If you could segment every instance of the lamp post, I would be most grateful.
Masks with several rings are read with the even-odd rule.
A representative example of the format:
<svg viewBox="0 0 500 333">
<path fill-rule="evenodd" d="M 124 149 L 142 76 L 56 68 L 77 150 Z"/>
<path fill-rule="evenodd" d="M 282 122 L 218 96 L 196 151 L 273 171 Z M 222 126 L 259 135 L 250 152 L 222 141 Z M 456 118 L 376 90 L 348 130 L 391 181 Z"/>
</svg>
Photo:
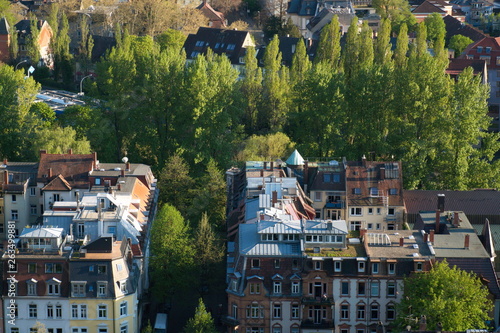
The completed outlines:
<svg viewBox="0 0 500 333">
<path fill-rule="evenodd" d="M 16 71 L 18 67 L 18 66 L 23 63 L 26 63 L 28 61 L 26 60 L 22 60 L 22 61 L 16 64 L 15 69 Z"/>
<path fill-rule="evenodd" d="M 89 74 L 91 75 L 88 75 L 82 78 L 80 82 L 80 92 L 78 94 L 79 96 L 83 96 L 84 95 L 83 90 L 83 83 L 84 79 L 88 78 L 89 77 L 93 77 L 93 74 Z"/>
</svg>

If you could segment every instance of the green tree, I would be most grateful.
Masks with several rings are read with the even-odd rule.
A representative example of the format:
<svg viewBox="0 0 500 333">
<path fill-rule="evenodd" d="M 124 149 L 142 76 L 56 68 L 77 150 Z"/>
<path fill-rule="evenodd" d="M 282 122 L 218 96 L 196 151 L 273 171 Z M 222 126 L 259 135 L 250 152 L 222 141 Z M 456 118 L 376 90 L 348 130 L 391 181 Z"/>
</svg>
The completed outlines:
<svg viewBox="0 0 500 333">
<path fill-rule="evenodd" d="M 478 329 L 486 328 L 485 321 L 490 319 L 488 314 L 492 309 L 492 303 L 488 297 L 489 293 L 487 289 L 475 274 L 466 272 L 455 267 L 450 268 L 447 261 L 437 262 L 429 272 L 416 273 L 404 280 L 404 293 L 401 302 L 398 307 L 398 323 L 402 331 L 409 322 L 405 320 L 408 316 L 420 318 L 425 315 L 427 322 L 427 328 L 436 330 L 437 324 L 441 322 L 443 331 L 464 331 L 471 328 Z"/>
<path fill-rule="evenodd" d="M 387 64 L 391 61 L 392 57 L 392 52 L 391 48 L 392 46 L 390 42 L 391 34 L 391 22 L 387 19 L 382 19 L 381 22 L 380 29 L 379 29 L 375 46 L 375 54 L 374 59 L 376 63 L 381 64 Z"/>
<path fill-rule="evenodd" d="M 455 51 L 455 57 L 457 57 L 465 50 L 467 46 L 474 42 L 468 37 L 459 34 L 451 37 L 447 46 Z"/>
<path fill-rule="evenodd" d="M 70 127 L 63 128 L 57 127 L 50 128 L 43 128 L 36 133 L 36 139 L 33 145 L 33 153 L 36 154 L 42 149 L 46 149 L 49 154 L 62 154 L 71 149 L 77 154 L 89 154 L 91 151 L 90 144 L 85 137 L 81 139 L 77 139 L 75 130 Z"/>
<path fill-rule="evenodd" d="M 328 24 L 324 26 L 321 32 L 320 39 L 315 60 L 316 63 L 323 62 L 327 62 L 331 66 L 333 71 L 337 71 L 338 69 L 341 49 L 340 44 L 340 40 L 341 36 L 339 20 L 336 14 Z"/>
<path fill-rule="evenodd" d="M 427 39 L 433 43 L 439 38 L 443 38 L 446 34 L 446 26 L 442 17 L 439 13 L 433 13 L 428 16 L 424 20 L 427 30 Z"/>
<path fill-rule="evenodd" d="M 248 47 L 245 56 L 245 75 L 242 81 L 241 89 L 245 113 L 243 117 L 246 131 L 248 133 L 254 133 L 257 129 L 258 112 L 262 94 L 262 71 L 258 65 L 255 48 L 251 47 Z"/>
<path fill-rule="evenodd" d="M 349 79 L 357 72 L 359 63 L 360 44 L 358 31 L 359 29 L 357 16 L 354 16 L 351 22 L 347 32 L 346 43 L 345 47 L 342 49 L 343 53 L 343 69 L 347 79 Z"/>
<path fill-rule="evenodd" d="M 279 158 L 283 158 L 292 152 L 293 146 L 294 145 L 286 134 L 279 132 L 271 134 L 263 135 L 253 135 L 244 142 L 244 148 L 238 153 L 237 160 L 242 162 L 254 160 L 255 161 L 273 161 Z"/>
<path fill-rule="evenodd" d="M 42 102 L 37 102 L 32 104 L 30 108 L 30 112 L 35 114 L 37 116 L 42 120 L 45 127 L 50 127 L 56 119 L 56 115 L 54 111 L 46 103 Z"/>
<path fill-rule="evenodd" d="M 400 27 L 403 23 L 406 24 L 410 31 L 416 23 L 416 20 L 410 10 L 410 6 L 408 2 L 404 0 L 373 0 L 372 5 L 376 11 L 381 17 L 383 19 L 389 19 L 392 23 L 392 27 L 394 31 L 398 32 Z"/>
<path fill-rule="evenodd" d="M 174 207 L 168 204 L 164 204 L 160 209 L 153 223 L 151 234 L 151 253 L 150 262 L 152 282 L 152 291 L 155 298 L 159 301 L 164 301 L 168 298 L 172 298 L 176 290 L 180 290 L 189 286 L 192 282 L 189 277 L 192 276 L 194 264 L 194 252 L 192 246 L 192 242 L 189 236 L 189 229 L 179 211 Z"/>
<path fill-rule="evenodd" d="M 160 46 L 161 50 L 165 50 L 172 47 L 179 52 L 182 48 L 186 39 L 186 35 L 181 32 L 182 31 L 172 29 L 168 29 L 156 37 L 156 40 Z"/>
<path fill-rule="evenodd" d="M 27 37 L 27 54 L 30 59 L 31 63 L 36 67 L 38 66 L 38 62 L 40 59 L 40 47 L 38 41 L 40 32 L 38 26 L 38 21 L 34 15 L 30 15 L 30 33 Z"/>
<path fill-rule="evenodd" d="M 396 68 L 405 69 L 408 59 L 407 55 L 408 51 L 408 32 L 406 24 L 403 24 L 401 27 L 397 38 L 395 54 L 394 55 L 395 64 Z"/>
<path fill-rule="evenodd" d="M 198 273 L 196 274 L 199 278 L 199 283 L 201 295 L 205 294 L 209 285 L 214 285 L 218 279 L 217 268 L 221 266 L 221 261 L 224 257 L 225 252 L 225 248 L 222 242 L 217 238 L 213 228 L 210 224 L 206 213 L 205 212 L 199 222 L 194 235 L 194 245 L 196 256 L 196 260 Z"/>
<path fill-rule="evenodd" d="M 224 177 L 216 161 L 211 158 L 207 164 L 205 173 L 198 181 L 198 187 L 191 206 L 189 210 L 190 220 L 199 221 L 205 212 L 211 225 L 218 231 L 224 229 L 226 204 L 226 187 Z"/>
<path fill-rule="evenodd" d="M 146 326 L 141 330 L 141 333 L 153 333 L 153 328 L 149 319 L 148 322 Z"/>
<path fill-rule="evenodd" d="M 194 181 L 189 174 L 189 166 L 183 158 L 177 154 L 170 157 L 166 163 L 159 176 L 159 183 L 158 185 L 161 190 L 159 200 L 160 204 L 168 203 L 176 207 L 183 216 L 186 216 L 188 207 L 192 199 L 194 191 Z"/>
<path fill-rule="evenodd" d="M 206 309 L 205 305 L 202 299 L 200 297 L 198 306 L 193 317 L 189 319 L 184 329 L 184 333 L 216 333 L 218 332 L 214 325 L 214 321 L 210 313 Z"/>
<path fill-rule="evenodd" d="M 290 73 L 291 84 L 294 85 L 301 84 L 312 67 L 312 65 L 306 50 L 305 41 L 301 38 L 297 41 L 296 51 L 293 55 L 292 59 L 292 63 Z"/>
<path fill-rule="evenodd" d="M 359 38 L 359 58 L 358 60 L 360 69 L 368 70 L 373 65 L 374 57 L 373 33 L 372 29 L 368 26 L 368 22 L 364 20 L 361 30 Z"/>
<path fill-rule="evenodd" d="M 77 59 L 82 72 L 86 75 L 90 67 L 92 60 L 92 52 L 94 45 L 94 41 L 92 36 L 90 33 L 90 24 L 89 22 L 90 18 L 85 15 L 80 15 L 79 27 L 81 36 L 78 45 L 78 55 Z"/>
</svg>

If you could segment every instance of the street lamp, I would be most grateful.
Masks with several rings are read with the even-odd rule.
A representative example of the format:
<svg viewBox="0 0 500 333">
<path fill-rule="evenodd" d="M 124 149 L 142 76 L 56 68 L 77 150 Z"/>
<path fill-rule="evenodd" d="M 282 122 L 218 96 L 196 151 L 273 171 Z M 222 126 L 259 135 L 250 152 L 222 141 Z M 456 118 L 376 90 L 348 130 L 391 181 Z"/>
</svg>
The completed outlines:
<svg viewBox="0 0 500 333">
<path fill-rule="evenodd" d="M 89 77 L 93 77 L 93 74 L 89 74 L 91 75 L 88 75 L 82 78 L 80 82 L 80 92 L 78 94 L 79 96 L 83 96 L 84 95 L 83 88 L 83 83 L 84 79 L 88 78 Z"/>
<path fill-rule="evenodd" d="M 26 63 L 28 61 L 26 60 L 22 60 L 22 61 L 16 64 L 15 69 L 16 71 L 18 67 L 18 66 L 23 63 Z"/>
</svg>

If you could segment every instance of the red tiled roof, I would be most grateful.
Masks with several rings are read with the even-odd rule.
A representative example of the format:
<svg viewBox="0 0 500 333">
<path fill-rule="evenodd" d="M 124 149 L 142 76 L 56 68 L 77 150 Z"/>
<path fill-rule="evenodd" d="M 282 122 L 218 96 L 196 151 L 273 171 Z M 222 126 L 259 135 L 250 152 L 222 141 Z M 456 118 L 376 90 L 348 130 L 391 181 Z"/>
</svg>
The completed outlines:
<svg viewBox="0 0 500 333">
<path fill-rule="evenodd" d="M 63 176 L 59 174 L 59 175 L 52 180 L 44 187 L 43 186 L 43 190 L 56 191 L 70 191 L 72 188 L 70 184 L 65 180 Z"/>
<path fill-rule="evenodd" d="M 212 21 L 212 28 L 222 28 L 226 27 L 225 20 L 223 13 L 219 12 L 215 10 L 205 1 L 202 1 L 204 2 L 197 7 L 196 8 L 198 9 L 208 18 L 211 23 Z"/>
<path fill-rule="evenodd" d="M 49 175 L 62 175 L 62 177 L 71 183 L 76 182 L 87 182 L 89 173 L 93 168 L 95 160 L 95 154 L 41 154 L 40 159 L 37 177 L 37 180 L 44 182 L 50 179 Z"/>
<path fill-rule="evenodd" d="M 421 13 L 445 13 L 445 11 L 433 4 L 428 1 L 424 1 L 424 2 L 412 10 L 413 15 L 414 14 Z"/>
</svg>

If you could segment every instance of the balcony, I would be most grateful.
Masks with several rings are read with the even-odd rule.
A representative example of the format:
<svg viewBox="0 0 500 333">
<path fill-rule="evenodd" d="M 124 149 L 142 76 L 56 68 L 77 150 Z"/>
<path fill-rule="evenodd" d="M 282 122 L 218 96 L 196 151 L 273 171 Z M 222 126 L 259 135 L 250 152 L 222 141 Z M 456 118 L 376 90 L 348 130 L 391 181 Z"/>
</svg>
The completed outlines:
<svg viewBox="0 0 500 333">
<path fill-rule="evenodd" d="M 221 320 L 222 324 L 226 325 L 227 326 L 234 327 L 240 325 L 239 320 L 227 315 L 223 316 L 221 316 Z"/>
<path fill-rule="evenodd" d="M 332 305 L 334 304 L 334 300 L 333 297 L 303 297 L 302 300 L 302 304 L 307 305 L 307 304 L 312 305 L 312 304 L 317 305 Z"/>
<path fill-rule="evenodd" d="M 338 200 L 336 201 L 330 201 L 326 202 L 325 207 L 323 208 L 330 209 L 334 208 L 343 209 L 345 206 L 344 201 L 342 200 Z"/>
<path fill-rule="evenodd" d="M 334 327 L 334 321 L 332 320 L 323 320 L 320 322 L 315 322 L 312 320 L 309 319 L 307 320 L 302 321 L 301 326 L 301 328 L 305 328 L 322 329 L 333 329 Z"/>
</svg>

